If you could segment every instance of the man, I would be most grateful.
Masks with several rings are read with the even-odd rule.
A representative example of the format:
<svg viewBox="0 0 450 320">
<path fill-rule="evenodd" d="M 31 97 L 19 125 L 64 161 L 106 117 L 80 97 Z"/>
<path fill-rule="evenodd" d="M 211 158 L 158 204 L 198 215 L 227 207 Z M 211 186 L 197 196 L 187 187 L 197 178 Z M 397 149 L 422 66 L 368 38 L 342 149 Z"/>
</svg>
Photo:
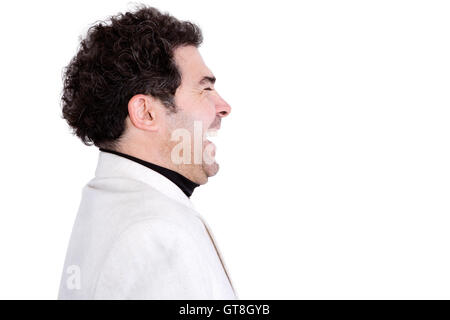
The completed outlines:
<svg viewBox="0 0 450 320">
<path fill-rule="evenodd" d="M 59 299 L 235 299 L 236 295 L 212 234 L 202 216 L 196 212 L 189 198 L 196 187 L 207 182 L 209 177 L 217 174 L 218 166 L 214 159 L 215 147 L 207 138 L 220 128 L 221 119 L 230 113 L 230 107 L 214 88 L 215 77 L 202 60 L 197 47 L 202 43 L 201 29 L 189 22 L 180 21 L 151 7 L 140 7 L 135 11 L 115 16 L 90 28 L 77 53 L 65 70 L 62 104 L 62 113 L 76 135 L 87 145 L 93 144 L 100 148 L 98 163 L 94 178 L 85 186 L 66 257 L 59 293 Z"/>
</svg>

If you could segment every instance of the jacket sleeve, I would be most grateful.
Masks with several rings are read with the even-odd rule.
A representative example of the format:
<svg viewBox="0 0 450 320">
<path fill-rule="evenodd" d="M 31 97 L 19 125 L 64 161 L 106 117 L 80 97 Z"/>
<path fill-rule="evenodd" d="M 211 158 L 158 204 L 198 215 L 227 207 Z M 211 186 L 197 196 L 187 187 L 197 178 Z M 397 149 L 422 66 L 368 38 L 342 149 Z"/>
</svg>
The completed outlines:
<svg viewBox="0 0 450 320">
<path fill-rule="evenodd" d="M 158 219 L 149 219 L 134 224 L 121 233 L 118 238 L 113 244 L 100 269 L 93 295 L 93 299 L 209 299 L 211 295 L 211 288 L 207 270 L 203 264 L 199 251 L 193 238 L 181 227 L 173 223 Z"/>
</svg>

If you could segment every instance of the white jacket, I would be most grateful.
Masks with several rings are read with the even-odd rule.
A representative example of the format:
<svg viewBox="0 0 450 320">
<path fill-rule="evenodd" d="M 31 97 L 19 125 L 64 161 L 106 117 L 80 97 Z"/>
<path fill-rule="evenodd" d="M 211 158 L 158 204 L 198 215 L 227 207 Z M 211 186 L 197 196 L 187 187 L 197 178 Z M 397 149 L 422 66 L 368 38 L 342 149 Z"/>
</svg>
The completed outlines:
<svg viewBox="0 0 450 320">
<path fill-rule="evenodd" d="M 200 214 L 196 212 L 189 198 L 172 182 L 162 175 L 129 159 L 109 153 L 100 151 L 98 164 L 94 179 L 89 182 L 83 190 L 81 203 L 73 229 L 67 253 L 59 291 L 59 299 L 237 299 L 228 274 L 227 270 L 209 227 Z"/>
</svg>

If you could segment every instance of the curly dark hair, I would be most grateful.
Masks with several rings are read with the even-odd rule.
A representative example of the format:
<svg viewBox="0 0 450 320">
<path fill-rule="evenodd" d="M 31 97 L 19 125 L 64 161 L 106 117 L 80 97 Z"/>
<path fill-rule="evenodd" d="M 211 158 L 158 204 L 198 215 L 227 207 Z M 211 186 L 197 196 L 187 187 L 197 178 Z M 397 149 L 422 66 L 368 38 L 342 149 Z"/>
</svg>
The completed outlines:
<svg viewBox="0 0 450 320">
<path fill-rule="evenodd" d="M 173 51 L 178 47 L 186 45 L 200 46 L 203 38 L 199 27 L 188 21 L 180 21 L 167 13 L 163 13 L 152 7 L 140 6 L 135 11 L 113 16 L 90 27 L 85 38 L 81 40 L 79 50 L 65 69 L 63 77 L 64 84 L 62 96 L 62 116 L 68 123 L 78 137 L 87 145 L 94 145 L 105 148 L 114 148 L 125 129 L 125 120 L 128 115 L 128 102 L 135 94 L 147 94 L 159 99 L 170 112 L 176 112 L 174 101 L 175 92 L 181 83 L 181 76 L 173 58 Z"/>
</svg>

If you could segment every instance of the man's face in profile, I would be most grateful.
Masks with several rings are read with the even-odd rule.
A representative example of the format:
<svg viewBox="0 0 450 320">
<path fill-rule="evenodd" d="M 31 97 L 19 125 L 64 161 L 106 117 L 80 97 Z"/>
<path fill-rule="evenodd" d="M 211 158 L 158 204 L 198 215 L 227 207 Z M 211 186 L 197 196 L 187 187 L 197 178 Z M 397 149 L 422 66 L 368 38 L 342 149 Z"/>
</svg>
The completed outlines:
<svg viewBox="0 0 450 320">
<path fill-rule="evenodd" d="M 208 136 L 214 136 L 220 128 L 221 119 L 229 114 L 231 109 L 227 102 L 222 99 L 214 87 L 215 77 L 205 64 L 197 48 L 193 46 L 185 46 L 174 49 L 174 58 L 180 72 L 182 79 L 181 85 L 177 89 L 175 96 L 175 104 L 178 111 L 167 116 L 168 134 L 168 138 L 171 149 L 175 148 L 180 138 L 173 139 L 173 135 L 174 131 L 181 129 L 190 135 L 190 151 L 190 164 L 186 165 L 189 167 L 190 178 L 200 184 L 206 183 L 209 177 L 217 173 L 219 166 L 214 158 L 215 154 L 215 146 L 212 142 L 208 140 Z M 199 154 L 203 155 L 199 160 Z"/>
</svg>

